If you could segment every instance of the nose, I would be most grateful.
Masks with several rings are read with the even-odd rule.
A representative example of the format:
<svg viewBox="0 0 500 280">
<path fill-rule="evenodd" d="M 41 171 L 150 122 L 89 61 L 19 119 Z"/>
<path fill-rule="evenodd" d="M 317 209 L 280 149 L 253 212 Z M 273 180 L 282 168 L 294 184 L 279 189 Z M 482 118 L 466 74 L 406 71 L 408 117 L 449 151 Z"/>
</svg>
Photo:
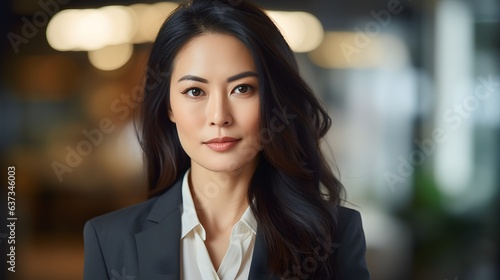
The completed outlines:
<svg viewBox="0 0 500 280">
<path fill-rule="evenodd" d="M 232 124 L 232 117 L 228 97 L 224 93 L 212 94 L 209 99 L 207 111 L 208 111 L 208 119 L 210 126 L 220 126 L 218 127 L 228 126 Z"/>
</svg>

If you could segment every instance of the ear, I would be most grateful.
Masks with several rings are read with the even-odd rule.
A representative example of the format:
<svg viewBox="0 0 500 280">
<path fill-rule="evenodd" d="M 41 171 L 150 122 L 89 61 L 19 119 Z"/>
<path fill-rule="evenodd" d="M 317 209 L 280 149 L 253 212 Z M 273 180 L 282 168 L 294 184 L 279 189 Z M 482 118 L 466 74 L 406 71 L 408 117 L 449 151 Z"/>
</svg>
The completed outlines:
<svg viewBox="0 0 500 280">
<path fill-rule="evenodd" d="M 174 123 L 175 123 L 175 118 L 171 109 L 172 108 L 168 108 L 168 116 L 170 120 Z"/>
</svg>

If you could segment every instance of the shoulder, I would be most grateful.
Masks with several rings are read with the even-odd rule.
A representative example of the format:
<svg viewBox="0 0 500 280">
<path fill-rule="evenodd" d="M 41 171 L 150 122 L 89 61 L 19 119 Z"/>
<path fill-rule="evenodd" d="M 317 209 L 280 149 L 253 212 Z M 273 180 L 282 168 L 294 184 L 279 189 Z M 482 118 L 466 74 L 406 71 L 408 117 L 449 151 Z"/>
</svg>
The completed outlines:
<svg viewBox="0 0 500 280">
<path fill-rule="evenodd" d="M 119 236 L 125 234 L 132 234 L 143 231 L 150 226 L 162 220 L 167 215 L 178 209 L 182 202 L 180 181 L 177 181 L 161 195 L 149 199 L 143 202 L 124 208 L 93 218 L 86 222 L 84 230 L 87 233 L 92 227 L 97 235 Z"/>
<path fill-rule="evenodd" d="M 347 229 L 354 227 L 352 226 L 357 226 L 362 227 L 362 225 L 361 214 L 356 210 L 342 206 L 337 206 L 338 215 L 337 228 L 339 230 L 349 230 Z"/>
<path fill-rule="evenodd" d="M 367 267 L 365 258 L 366 250 L 366 245 L 364 232 L 360 213 L 356 210 L 340 206 L 338 206 L 338 218 L 336 231 L 334 234 L 334 242 L 335 246 L 334 251 L 334 266 L 340 279 L 370 279 L 369 273 Z"/>
<path fill-rule="evenodd" d="M 360 216 L 360 214 L 357 210 L 353 209 L 343 206 L 337 206 L 337 209 L 340 217 L 341 215 L 343 218 L 347 218 L 351 217 Z"/>
<path fill-rule="evenodd" d="M 342 245 L 348 242 L 355 241 L 361 245 L 365 245 L 364 231 L 363 231 L 361 215 L 358 211 L 353 209 L 341 206 L 337 206 L 337 215 L 336 230 L 334 234 L 334 241 Z"/>
<path fill-rule="evenodd" d="M 364 251 L 365 249 L 365 240 L 364 233 L 361 216 L 359 212 L 353 209 L 341 206 L 337 206 L 337 214 L 336 230 L 333 237 L 334 242 L 339 247 L 339 251 L 343 251 L 348 246 L 351 250 L 355 248 Z"/>
<path fill-rule="evenodd" d="M 153 207 L 158 198 L 159 197 L 154 197 L 143 202 L 124 208 L 108 213 L 95 217 L 86 222 L 86 227 L 92 225 L 95 229 L 99 231 L 122 232 L 130 232 L 135 228 L 139 230 L 143 223 L 147 218 Z"/>
</svg>

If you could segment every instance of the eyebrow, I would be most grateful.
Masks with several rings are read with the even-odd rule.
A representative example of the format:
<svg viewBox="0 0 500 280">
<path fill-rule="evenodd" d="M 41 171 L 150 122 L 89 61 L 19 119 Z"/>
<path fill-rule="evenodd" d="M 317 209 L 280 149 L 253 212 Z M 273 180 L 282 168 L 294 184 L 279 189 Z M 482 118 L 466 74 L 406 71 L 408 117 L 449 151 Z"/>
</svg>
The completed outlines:
<svg viewBox="0 0 500 280">
<path fill-rule="evenodd" d="M 185 75 L 179 79 L 178 82 L 180 82 L 184 80 L 191 80 L 200 82 L 204 83 L 208 83 L 208 80 L 203 78 L 192 75 Z"/>
<path fill-rule="evenodd" d="M 230 77 L 225 81 L 230 82 L 231 82 L 247 77 L 251 76 L 258 77 L 258 74 L 255 72 L 251 71 L 247 71 Z M 191 75 L 184 75 L 177 81 L 180 82 L 184 80 L 190 80 L 197 81 L 203 83 L 208 83 L 208 80 L 197 76 Z"/>
<path fill-rule="evenodd" d="M 237 80 L 247 77 L 251 76 L 256 77 L 258 77 L 258 74 L 252 71 L 247 71 L 236 75 L 232 76 L 228 78 L 227 77 L 227 82 L 231 82 Z"/>
</svg>

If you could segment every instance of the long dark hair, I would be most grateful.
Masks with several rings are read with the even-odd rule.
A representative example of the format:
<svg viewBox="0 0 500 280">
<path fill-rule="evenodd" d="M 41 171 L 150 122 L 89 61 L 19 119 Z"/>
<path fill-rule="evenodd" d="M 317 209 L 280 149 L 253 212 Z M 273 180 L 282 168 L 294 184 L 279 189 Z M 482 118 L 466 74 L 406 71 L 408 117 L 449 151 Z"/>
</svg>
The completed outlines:
<svg viewBox="0 0 500 280">
<path fill-rule="evenodd" d="M 329 277 L 332 273 L 325 252 L 331 253 L 331 242 L 335 232 L 337 216 L 336 205 L 340 205 L 344 187 L 334 175 L 321 150 L 321 141 L 332 123 L 326 111 L 300 76 L 294 55 L 279 31 L 262 9 L 246 1 L 214 0 L 193 0 L 181 4 L 167 19 L 161 28 L 152 48 L 149 61 L 140 121 L 141 127 L 140 137 L 144 153 L 150 194 L 151 198 L 164 192 L 190 167 L 190 159 L 181 147 L 175 126 L 168 118 L 170 80 L 175 57 L 181 47 L 194 37 L 209 33 L 219 33 L 231 35 L 240 40 L 250 51 L 253 56 L 259 77 L 261 150 L 257 167 L 248 190 L 248 200 L 266 244 L 268 252 L 270 270 L 282 277 L 291 277 L 299 269 L 315 279 Z"/>
</svg>

